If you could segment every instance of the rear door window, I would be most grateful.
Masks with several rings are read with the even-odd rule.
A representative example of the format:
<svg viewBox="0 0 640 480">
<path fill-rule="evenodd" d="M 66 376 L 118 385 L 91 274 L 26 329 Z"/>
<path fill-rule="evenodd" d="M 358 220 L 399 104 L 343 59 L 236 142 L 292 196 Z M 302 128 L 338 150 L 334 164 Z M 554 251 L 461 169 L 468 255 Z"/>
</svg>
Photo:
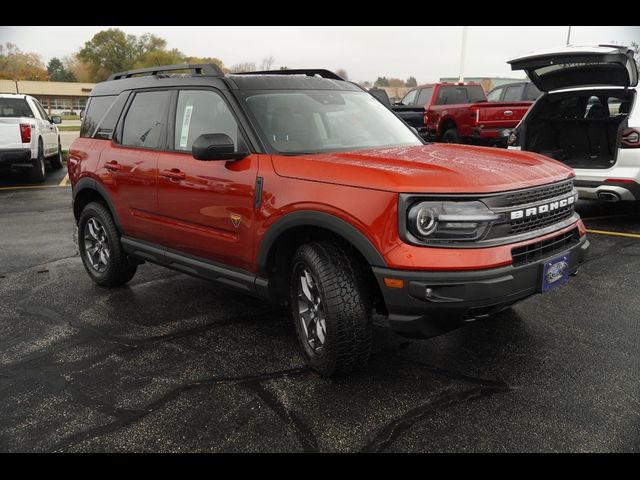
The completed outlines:
<svg viewBox="0 0 640 480">
<path fill-rule="evenodd" d="M 165 143 L 165 132 L 167 108 L 169 96 L 169 91 L 149 91 L 136 93 L 124 119 L 121 144 L 128 146 L 142 148 L 150 148 L 155 149 L 163 147 Z"/>
<path fill-rule="evenodd" d="M 496 88 L 490 92 L 487 97 L 488 102 L 498 102 L 500 101 L 503 90 L 503 88 Z"/>
<path fill-rule="evenodd" d="M 115 96 L 107 96 L 91 97 L 87 105 L 82 121 L 81 126 L 80 137 L 92 138 L 99 123 L 99 122 L 117 97 Z"/>
<path fill-rule="evenodd" d="M 400 102 L 402 105 L 409 106 L 414 104 L 417 94 L 418 90 L 413 90 L 406 94 L 404 98 Z"/>
</svg>

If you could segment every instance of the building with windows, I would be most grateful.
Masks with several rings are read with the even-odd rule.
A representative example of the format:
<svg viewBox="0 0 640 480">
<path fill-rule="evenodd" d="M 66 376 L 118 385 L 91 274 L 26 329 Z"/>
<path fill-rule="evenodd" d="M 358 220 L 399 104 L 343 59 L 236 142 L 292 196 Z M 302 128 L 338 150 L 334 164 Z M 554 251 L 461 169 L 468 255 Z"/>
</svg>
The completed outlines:
<svg viewBox="0 0 640 480">
<path fill-rule="evenodd" d="M 55 114 L 78 114 L 85 107 L 90 94 L 95 84 L 91 83 L 67 82 L 31 81 L 22 80 L 16 81 L 12 80 L 0 79 L 0 93 L 26 94 L 37 98 L 50 115 Z"/>
</svg>

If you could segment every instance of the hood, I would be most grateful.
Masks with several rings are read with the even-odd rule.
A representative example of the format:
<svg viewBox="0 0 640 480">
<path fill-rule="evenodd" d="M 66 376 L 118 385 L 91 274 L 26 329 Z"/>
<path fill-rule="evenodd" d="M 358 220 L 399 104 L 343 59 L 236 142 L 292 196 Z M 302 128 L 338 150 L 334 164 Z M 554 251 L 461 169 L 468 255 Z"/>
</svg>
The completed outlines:
<svg viewBox="0 0 640 480">
<path fill-rule="evenodd" d="M 344 153 L 314 154 L 295 156 L 273 156 L 273 165 L 277 174 L 284 177 L 404 193 L 490 193 L 530 187 L 563 180 L 574 176 L 573 171 L 561 163 L 535 153 L 496 148 L 449 144 L 432 144 L 420 146 L 362 150 Z"/>
<path fill-rule="evenodd" d="M 637 66 L 634 60 L 634 52 L 626 47 L 616 46 L 583 47 L 573 46 L 568 46 L 557 49 L 548 50 L 513 59 L 508 62 L 513 70 L 523 70 L 540 91 L 546 92 L 557 89 L 590 86 L 619 86 L 623 87 L 636 86 L 638 82 Z"/>
</svg>

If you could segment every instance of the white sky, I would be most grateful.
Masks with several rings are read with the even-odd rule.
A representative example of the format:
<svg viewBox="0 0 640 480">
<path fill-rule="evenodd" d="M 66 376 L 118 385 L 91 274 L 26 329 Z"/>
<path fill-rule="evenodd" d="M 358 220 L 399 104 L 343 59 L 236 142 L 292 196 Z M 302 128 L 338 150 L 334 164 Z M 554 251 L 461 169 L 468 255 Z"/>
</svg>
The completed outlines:
<svg viewBox="0 0 640 480">
<path fill-rule="evenodd" d="M 420 82 L 434 81 L 441 77 L 456 77 L 459 72 L 462 26 L 413 27 L 409 26 L 397 27 L 329 27 L 311 26 L 305 27 L 287 26 L 279 27 L 243 26 L 198 27 L 151 26 L 120 26 L 124 32 L 134 34 L 153 33 L 167 40 L 168 48 L 176 48 L 191 56 L 211 56 L 219 58 L 228 66 L 243 62 L 260 62 L 263 58 L 272 55 L 275 59 L 275 67 L 345 69 L 353 81 L 373 81 L 379 76 L 395 77 L 405 80 L 412 75 Z M 566 44 L 567 26 L 538 27 L 534 26 L 470 26 L 468 30 L 466 59 L 464 72 L 466 76 L 496 76 L 524 78 L 521 72 L 511 72 L 506 60 L 532 51 L 560 46 Z M 0 26 L 0 43 L 10 42 L 16 44 L 22 51 L 39 53 L 46 64 L 51 57 L 63 57 L 76 51 L 97 32 L 110 27 L 102 26 L 62 26 L 14 27 Z M 571 34 L 571 43 L 576 46 L 615 42 L 628 45 L 632 40 L 640 44 L 640 26 L 573 26 Z"/>
</svg>

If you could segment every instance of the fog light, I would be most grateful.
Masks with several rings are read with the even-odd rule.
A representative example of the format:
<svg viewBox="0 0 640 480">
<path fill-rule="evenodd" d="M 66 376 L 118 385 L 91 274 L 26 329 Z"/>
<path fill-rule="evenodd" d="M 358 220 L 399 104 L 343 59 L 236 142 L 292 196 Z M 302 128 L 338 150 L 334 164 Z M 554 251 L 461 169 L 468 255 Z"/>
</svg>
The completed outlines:
<svg viewBox="0 0 640 480">
<path fill-rule="evenodd" d="M 427 287 L 425 291 L 425 297 L 427 298 L 429 298 L 433 297 L 434 293 L 433 289 L 428 287 Z"/>
</svg>

